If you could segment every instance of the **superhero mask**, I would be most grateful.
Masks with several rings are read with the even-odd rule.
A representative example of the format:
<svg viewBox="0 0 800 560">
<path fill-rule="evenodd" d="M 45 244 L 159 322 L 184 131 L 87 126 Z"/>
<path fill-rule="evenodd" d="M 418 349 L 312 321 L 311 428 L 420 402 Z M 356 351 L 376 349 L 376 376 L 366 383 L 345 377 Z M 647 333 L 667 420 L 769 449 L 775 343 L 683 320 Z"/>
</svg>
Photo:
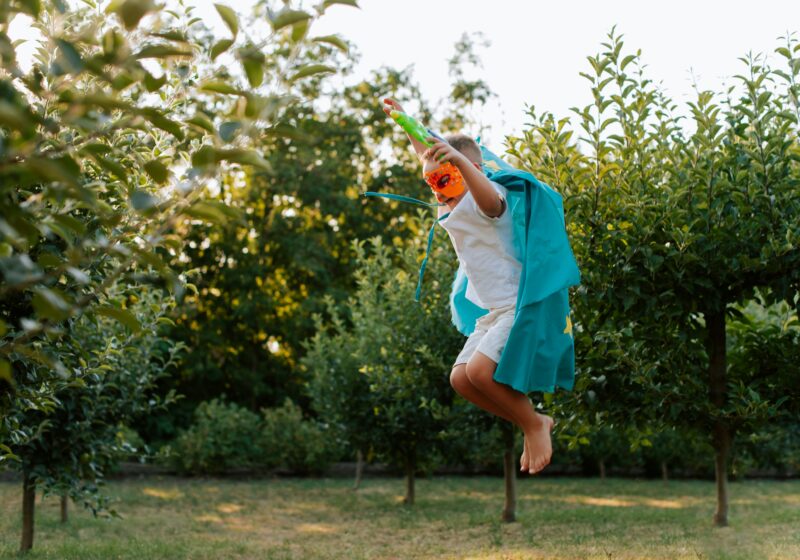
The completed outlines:
<svg viewBox="0 0 800 560">
<path fill-rule="evenodd" d="M 424 174 L 424 179 L 433 191 L 441 193 L 444 197 L 457 197 L 467 189 L 462 175 L 456 166 L 449 162 L 445 162 L 438 168 Z"/>
</svg>

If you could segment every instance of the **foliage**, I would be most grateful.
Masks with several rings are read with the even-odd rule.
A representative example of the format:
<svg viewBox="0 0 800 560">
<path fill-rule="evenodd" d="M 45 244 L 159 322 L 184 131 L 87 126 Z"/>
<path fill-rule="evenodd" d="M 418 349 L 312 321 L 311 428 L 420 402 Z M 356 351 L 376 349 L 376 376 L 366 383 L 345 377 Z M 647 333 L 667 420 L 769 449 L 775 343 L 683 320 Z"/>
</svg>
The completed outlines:
<svg viewBox="0 0 800 560">
<path fill-rule="evenodd" d="M 238 216 L 222 204 L 202 199 L 204 185 L 220 168 L 250 166 L 266 171 L 270 168 L 260 153 L 248 148 L 249 137 L 265 127 L 276 126 L 295 98 L 285 95 L 301 86 L 302 81 L 280 79 L 268 89 L 244 91 L 240 78 L 223 69 L 236 69 L 209 52 L 211 37 L 187 7 L 182 13 L 158 8 L 154 3 L 133 1 L 112 4 L 104 11 L 92 2 L 69 12 L 61 2 L 52 7 L 25 4 L 1 15 L 4 22 L 19 10 L 28 11 L 42 38 L 33 68 L 26 75 L 17 66 L 14 49 L 3 29 L 0 39 L 6 46 L 2 61 L 7 76 L 2 82 L 2 179 L 0 235 L 0 269 L 3 273 L 0 376 L 17 392 L 15 398 L 6 394 L 0 406 L 7 408 L 14 398 L 42 411 L 54 408 L 53 394 L 70 383 L 70 374 L 46 337 L 63 336 L 65 322 L 82 314 L 110 316 L 137 330 L 136 318 L 105 295 L 112 282 L 148 281 L 165 283 L 179 299 L 185 293 L 184 282 L 166 263 L 165 257 L 180 251 L 183 241 L 176 233 L 182 224 L 198 220 L 220 223 Z M 237 35 L 236 15 L 223 5 L 219 10 L 234 35 L 231 43 L 253 89 L 253 65 L 299 74 L 304 67 L 293 65 L 295 52 L 313 40 L 298 39 L 286 53 L 270 38 L 261 45 L 270 55 L 251 55 L 251 38 Z M 28 378 L 34 364 L 43 365 L 44 377 Z M 274 27 L 282 26 L 281 13 L 272 14 Z M 0 427 L 3 441 L 11 431 L 5 422 Z M 325 12 L 326 3 L 306 23 Z"/>
<path fill-rule="evenodd" d="M 333 430 L 327 423 L 321 424 L 314 420 L 303 418 L 303 412 L 299 406 L 287 398 L 281 407 L 262 409 L 263 419 L 259 442 L 261 453 L 261 464 L 267 467 L 284 467 L 296 473 L 308 473 L 321 474 L 337 459 L 341 456 L 342 444 L 333 434 Z"/>
<path fill-rule="evenodd" d="M 167 288 L 177 300 L 195 289 L 167 262 L 183 248 L 182 229 L 194 222 L 222 223 L 241 218 L 237 211 L 203 196 L 218 173 L 250 166 L 268 174 L 270 166 L 251 141 L 263 133 L 282 134 L 284 114 L 303 94 L 303 82 L 336 69 L 326 65 L 309 66 L 295 63 L 299 51 L 342 42 L 338 37 L 311 37 L 309 28 L 334 2 L 325 0 L 308 13 L 285 3 L 280 10 L 267 10 L 271 31 L 262 37 L 239 32 L 238 15 L 222 3 L 216 9 L 230 32 L 230 38 L 216 39 L 189 8 L 167 9 L 149 0 L 114 1 L 104 7 L 92 0 L 80 4 L 27 2 L 4 3 L 0 10 L 0 181 L 0 379 L 0 463 L 29 466 L 15 458 L 12 447 L 39 446 L 50 418 L 65 412 L 60 405 L 79 395 L 87 364 L 71 364 L 70 331 L 81 318 L 110 317 L 135 332 L 143 326 L 122 300 L 111 296 L 111 287 L 149 284 Z M 24 13 L 41 36 L 31 71 L 23 71 L 16 61 L 16 47 L 7 34 L 10 19 Z M 32 545 L 32 508 L 24 508 L 23 551 Z M 88 455 L 88 468 L 99 477 L 104 468 Z M 46 480 L 26 472 L 26 489 Z M 138 394 L 122 406 L 139 407 Z M 77 470 L 64 467 L 63 474 L 77 476 Z M 20 413 L 34 421 L 19 422 Z M 62 483 L 77 486 L 79 478 Z"/>
<path fill-rule="evenodd" d="M 453 394 L 448 382 L 449 367 L 463 340 L 450 323 L 448 299 L 455 259 L 444 251 L 440 242 L 435 244 L 428 262 L 421 304 L 413 303 L 418 256 L 423 248 L 417 239 L 402 251 L 400 266 L 391 260 L 391 250 L 377 237 L 369 240 L 370 254 L 364 241 L 353 244 L 357 259 L 357 289 L 343 310 L 332 309 L 332 328 L 320 331 L 309 343 L 310 349 L 305 363 L 312 375 L 309 391 L 315 398 L 316 406 L 330 414 L 329 421 L 344 427 L 355 449 L 368 443 L 376 456 L 411 473 L 417 468 L 429 470 L 441 438 L 446 436 L 448 413 Z M 347 400 L 347 406 L 337 407 L 321 404 L 330 396 L 335 404 Z M 357 422 L 362 422 L 358 432 L 351 431 Z"/>
<path fill-rule="evenodd" d="M 64 365 L 71 373 L 69 384 L 52 395 L 57 406 L 47 411 L 17 405 L 9 410 L 5 421 L 14 428 L 8 441 L 13 459 L 12 465 L 33 479 L 45 492 L 71 496 L 73 500 L 82 502 L 96 514 L 107 508 L 107 497 L 98 490 L 105 476 L 121 458 L 138 456 L 145 450 L 136 447 L 127 426 L 141 416 L 170 404 L 175 398 L 172 393 L 162 399 L 156 393 L 156 380 L 168 375 L 184 348 L 159 334 L 163 316 L 174 303 L 156 290 L 115 287 L 109 288 L 108 295 L 123 306 L 142 328 L 134 330 L 109 317 L 85 315 L 73 321 L 69 333 L 52 343 Z M 34 425 L 38 429 L 33 437 L 27 437 L 25 429 Z M 42 375 L 38 370 L 42 365 L 32 369 L 32 375 Z"/>
<path fill-rule="evenodd" d="M 602 417 L 633 418 L 640 423 L 652 417 L 684 426 L 700 426 L 713 436 L 719 475 L 726 473 L 728 454 L 736 428 L 762 423 L 781 406 L 788 406 L 782 391 L 793 383 L 793 369 L 784 369 L 752 392 L 748 388 L 757 371 L 725 366 L 725 318 L 736 313 L 731 306 L 751 298 L 756 288 L 767 288 L 772 300 L 790 300 L 800 289 L 800 200 L 796 195 L 800 174 L 798 83 L 797 41 L 790 36 L 778 51 L 786 60 L 782 69 L 772 69 L 761 56 L 743 57 L 746 72 L 721 97 L 704 90 L 687 106 L 691 127 L 682 128 L 676 106 L 645 77 L 639 54 L 623 54 L 621 38 L 612 31 L 602 53 L 588 57 L 592 72 L 582 74 L 590 83 L 594 103 L 574 110 L 580 131 L 572 130 L 570 118 L 530 112 L 535 121 L 524 137 L 513 140 L 512 153 L 546 182 L 563 189 L 569 230 L 583 274 L 583 285 L 576 293 L 576 345 L 579 365 L 576 391 L 568 397 L 571 411 L 598 409 Z M 725 524 L 724 489 L 721 485 L 717 523 Z"/>
<path fill-rule="evenodd" d="M 258 415 L 238 405 L 217 399 L 201 403 L 195 410 L 193 425 L 179 435 L 173 443 L 163 453 L 178 472 L 186 474 L 220 474 L 235 468 L 243 468 L 252 467 L 258 464 L 260 457 L 258 442 L 260 430 L 260 419 Z"/>
</svg>

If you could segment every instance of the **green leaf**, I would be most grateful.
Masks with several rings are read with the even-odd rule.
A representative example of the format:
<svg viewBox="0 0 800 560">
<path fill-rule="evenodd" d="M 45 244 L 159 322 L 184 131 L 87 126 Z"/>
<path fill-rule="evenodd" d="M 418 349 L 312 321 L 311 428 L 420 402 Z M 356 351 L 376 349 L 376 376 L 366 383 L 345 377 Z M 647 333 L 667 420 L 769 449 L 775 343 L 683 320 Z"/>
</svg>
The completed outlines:
<svg viewBox="0 0 800 560">
<path fill-rule="evenodd" d="M 264 76 L 264 69 L 263 64 L 259 61 L 248 58 L 244 58 L 242 62 L 249 82 L 252 87 L 257 87 L 262 84 Z"/>
<path fill-rule="evenodd" d="M 214 5 L 217 11 L 224 21 L 232 33 L 234 37 L 238 34 L 238 18 L 234 10 L 227 6 L 222 4 L 216 3 Z"/>
<path fill-rule="evenodd" d="M 265 130 L 264 133 L 270 135 L 278 136 L 300 141 L 309 141 L 313 139 L 311 135 L 294 126 L 283 123 L 279 123 Z"/>
<path fill-rule="evenodd" d="M 208 81 L 199 86 L 199 90 L 202 91 L 215 93 L 228 94 L 244 95 L 244 92 L 225 82 L 219 81 Z"/>
<path fill-rule="evenodd" d="M 156 91 L 162 87 L 166 82 L 167 78 L 166 73 L 162 74 L 159 78 L 154 77 L 153 75 L 148 72 L 145 73 L 144 83 L 146 88 L 148 92 L 152 92 Z"/>
<path fill-rule="evenodd" d="M 228 217 L 224 211 L 216 204 L 206 201 L 198 201 L 191 206 L 183 210 L 183 213 L 191 217 L 222 225 L 227 223 Z"/>
<path fill-rule="evenodd" d="M 101 154 L 106 154 L 113 151 L 111 147 L 106 144 L 100 143 L 90 143 L 83 146 L 80 151 L 83 153 L 91 155 Z"/>
<path fill-rule="evenodd" d="M 192 154 L 191 158 L 192 166 L 195 167 L 204 167 L 214 165 L 217 161 L 216 152 L 212 146 L 208 145 L 204 145 Z"/>
<path fill-rule="evenodd" d="M 189 124 L 211 133 L 215 132 L 214 126 L 211 120 L 207 116 L 202 113 L 198 113 L 186 121 L 188 125 Z"/>
<path fill-rule="evenodd" d="M 7 332 L 7 324 L 1 318 L 0 320 L 0 337 L 5 335 Z"/>
<path fill-rule="evenodd" d="M 162 273 L 169 271 L 169 267 L 167 265 L 160 257 L 157 253 L 152 252 L 141 249 L 135 249 L 136 256 L 140 262 L 145 263 Z"/>
<path fill-rule="evenodd" d="M 213 61 L 221 54 L 228 50 L 234 42 L 233 40 L 229 39 L 223 39 L 218 41 L 214 44 L 210 50 L 210 56 Z"/>
<path fill-rule="evenodd" d="M 13 387 L 14 381 L 11 369 L 10 363 L 4 359 L 0 359 L 0 381 L 4 381 Z M 3 444 L 3 451 L 8 450 L 10 453 L 10 449 Z"/>
<path fill-rule="evenodd" d="M 334 46 L 343 52 L 347 53 L 349 49 L 345 41 L 339 37 L 335 35 L 329 35 L 325 36 L 321 36 L 310 39 L 315 42 L 326 43 Z"/>
<path fill-rule="evenodd" d="M 309 27 L 309 20 L 303 20 L 293 25 L 291 37 L 291 41 L 297 42 L 301 41 L 306 35 L 308 31 Z"/>
<path fill-rule="evenodd" d="M 67 267 L 67 271 L 72 278 L 77 282 L 81 284 L 86 285 L 92 280 L 86 273 L 79 269 L 74 267 Z"/>
<path fill-rule="evenodd" d="M 298 70 L 289 80 L 290 82 L 294 82 L 299 79 L 321 73 L 333 73 L 337 71 L 329 66 L 321 64 L 313 64 L 309 65 L 301 66 Z"/>
<path fill-rule="evenodd" d="M 148 161 L 144 166 L 145 170 L 152 179 L 160 184 L 166 182 L 169 176 L 169 170 L 164 164 L 157 160 Z"/>
<path fill-rule="evenodd" d="M 253 150 L 235 149 L 230 150 L 217 150 L 217 159 L 246 165 L 250 165 L 265 170 L 271 170 L 271 167 L 267 161 L 259 154 Z"/>
<path fill-rule="evenodd" d="M 130 73 L 123 71 L 113 78 L 111 84 L 113 88 L 117 91 L 121 91 L 128 87 L 137 81 Z"/>
<path fill-rule="evenodd" d="M 241 127 L 242 126 L 241 122 L 235 121 L 230 121 L 221 124 L 219 132 L 220 138 L 226 142 L 231 142 Z"/>
<path fill-rule="evenodd" d="M 206 167 L 224 161 L 246 165 L 250 165 L 265 170 L 271 170 L 269 163 L 259 154 L 253 150 L 237 149 L 218 150 L 209 145 L 205 145 L 192 154 L 192 165 L 195 167 Z"/>
<path fill-rule="evenodd" d="M 135 28 L 143 17 L 149 12 L 154 10 L 156 6 L 153 0 L 113 0 L 106 10 L 106 14 L 116 12 L 123 22 L 127 30 L 131 30 Z"/>
<path fill-rule="evenodd" d="M 133 106 L 129 103 L 118 98 L 100 93 L 92 93 L 81 96 L 74 96 L 71 91 L 66 91 L 59 96 L 59 101 L 64 103 L 73 104 L 82 104 L 89 107 L 99 106 L 104 109 L 118 109 L 130 111 L 134 110 Z"/>
<path fill-rule="evenodd" d="M 339 4 L 354 7 L 359 8 L 356 0 L 325 0 L 323 3 L 323 8 L 327 8 L 333 5 Z"/>
<path fill-rule="evenodd" d="M 130 196 L 130 202 L 134 210 L 145 213 L 158 205 L 158 199 L 146 191 L 137 188 Z"/>
<path fill-rule="evenodd" d="M 306 12 L 301 10 L 295 10 L 288 9 L 280 11 L 271 22 L 274 31 L 277 31 L 287 26 L 296 24 L 298 22 L 310 19 L 312 16 Z"/>
<path fill-rule="evenodd" d="M 156 127 L 169 133 L 176 137 L 179 140 L 183 140 L 185 136 L 181 127 L 180 124 L 167 118 L 157 110 L 150 108 L 140 110 L 140 113 Z"/>
<path fill-rule="evenodd" d="M 133 332 L 137 332 L 141 329 L 141 325 L 137 318 L 132 313 L 125 309 L 111 305 L 102 305 L 95 308 L 94 311 L 97 314 L 109 317 L 115 319 Z"/>
<path fill-rule="evenodd" d="M 0 100 L 0 125 L 13 129 L 21 131 L 26 136 L 33 134 L 35 131 L 35 123 L 28 111 L 5 100 Z"/>
<path fill-rule="evenodd" d="M 49 288 L 40 286 L 35 289 L 32 300 L 33 307 L 36 312 L 37 316 L 55 321 L 61 321 L 67 318 L 70 314 L 71 306 L 65 299 L 63 292 L 54 288 Z"/>
<path fill-rule="evenodd" d="M 103 52 L 107 59 L 113 61 L 119 61 L 127 51 L 125 39 L 121 33 L 116 29 L 110 29 L 105 32 L 102 38 L 102 44 Z"/>
<path fill-rule="evenodd" d="M 98 155 L 93 155 L 93 158 L 102 168 L 115 176 L 123 182 L 127 182 L 127 173 L 125 167 L 115 160 Z"/>
<path fill-rule="evenodd" d="M 82 222 L 72 216 L 65 214 L 57 214 L 52 217 L 52 219 L 61 225 L 73 231 L 78 235 L 84 235 L 86 232 L 86 225 Z"/>
<path fill-rule="evenodd" d="M 152 32 L 148 34 L 155 37 L 162 38 L 168 40 L 179 42 L 190 42 L 185 32 L 181 31 L 177 29 L 170 29 L 165 31 L 159 32 Z"/>
<path fill-rule="evenodd" d="M 134 57 L 138 59 L 153 58 L 184 57 L 193 57 L 193 52 L 189 49 L 171 45 L 158 44 L 156 45 L 145 45 Z"/>
<path fill-rule="evenodd" d="M 41 10 L 41 2 L 38 0 L 22 0 L 18 3 L 22 9 L 35 18 L 38 18 Z"/>
<path fill-rule="evenodd" d="M 80 166 L 70 157 L 65 155 L 57 158 L 29 157 L 26 162 L 26 168 L 38 176 L 48 181 L 63 182 L 77 187 L 80 176 Z"/>
<path fill-rule="evenodd" d="M 82 71 L 85 67 L 84 62 L 80 54 L 73 44 L 62 39 L 57 39 L 56 42 L 61 52 L 60 62 L 65 69 L 71 73 L 76 74 Z"/>
</svg>

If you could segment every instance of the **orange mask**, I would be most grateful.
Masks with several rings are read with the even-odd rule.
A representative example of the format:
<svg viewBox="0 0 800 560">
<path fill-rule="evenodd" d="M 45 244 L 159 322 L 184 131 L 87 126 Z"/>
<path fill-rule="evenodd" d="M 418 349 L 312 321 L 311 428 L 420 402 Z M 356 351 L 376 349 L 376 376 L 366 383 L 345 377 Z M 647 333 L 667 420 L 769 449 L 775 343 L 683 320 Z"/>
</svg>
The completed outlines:
<svg viewBox="0 0 800 560">
<path fill-rule="evenodd" d="M 447 197 L 455 197 L 460 195 L 467 189 L 462 175 L 456 166 L 449 162 L 445 162 L 440 167 L 425 174 L 424 179 L 431 189 Z"/>
</svg>

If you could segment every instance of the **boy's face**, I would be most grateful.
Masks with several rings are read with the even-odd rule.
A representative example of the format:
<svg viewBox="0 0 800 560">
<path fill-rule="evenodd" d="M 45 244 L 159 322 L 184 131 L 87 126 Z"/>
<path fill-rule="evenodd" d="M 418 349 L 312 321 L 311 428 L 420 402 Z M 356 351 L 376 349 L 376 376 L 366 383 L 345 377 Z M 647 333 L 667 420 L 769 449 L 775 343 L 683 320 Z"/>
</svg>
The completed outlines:
<svg viewBox="0 0 800 560">
<path fill-rule="evenodd" d="M 466 187 L 461 193 L 455 196 L 449 196 L 435 189 L 431 189 L 437 200 L 440 204 L 445 204 L 452 210 L 467 193 Z M 424 162 L 423 169 L 423 179 L 431 172 L 436 170 L 443 165 L 431 159 L 429 159 Z M 481 167 L 480 163 L 472 162 L 480 171 Z"/>
</svg>

